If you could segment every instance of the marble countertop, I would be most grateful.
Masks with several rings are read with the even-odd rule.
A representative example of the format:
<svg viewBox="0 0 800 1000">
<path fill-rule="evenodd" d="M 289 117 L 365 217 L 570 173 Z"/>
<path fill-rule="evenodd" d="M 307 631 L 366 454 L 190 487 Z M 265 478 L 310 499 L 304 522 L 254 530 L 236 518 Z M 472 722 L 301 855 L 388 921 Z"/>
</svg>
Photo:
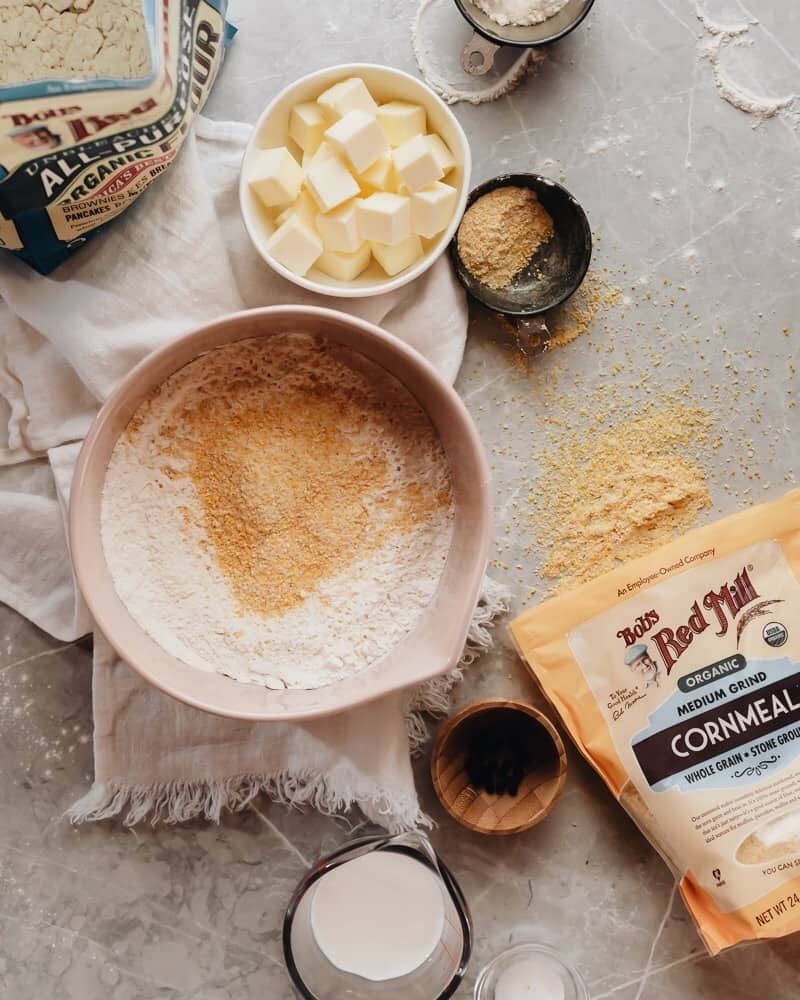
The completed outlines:
<svg viewBox="0 0 800 1000">
<path fill-rule="evenodd" d="M 596 236 L 595 275 L 619 293 L 606 297 L 588 333 L 526 368 L 513 360 L 492 318 L 474 313 L 459 387 L 479 425 L 495 466 L 498 538 L 504 540 L 493 571 L 513 588 L 518 609 L 541 584 L 534 522 L 518 513 L 527 501 L 518 461 L 504 445 L 528 441 L 551 420 L 580 423 L 574 399 L 616 379 L 623 409 L 635 410 L 638 400 L 681 392 L 712 411 L 721 444 L 705 462 L 713 505 L 705 519 L 781 494 L 797 472 L 795 345 L 800 331 L 799 99 L 787 103 L 800 79 L 800 8 L 790 0 L 651 0 L 599 0 L 581 30 L 551 48 L 515 92 L 490 105 L 455 104 L 474 151 L 476 182 L 508 169 L 535 169 L 562 179 L 584 204 Z M 125 830 L 112 823 L 73 829 L 59 818 L 91 780 L 90 650 L 87 644 L 57 644 L 6 608 L 0 608 L 0 920 L 0 996 L 21 1000 L 252 1000 L 293 996 L 281 960 L 280 923 L 289 894 L 309 863 L 353 835 L 345 823 L 260 802 L 254 810 L 214 826 Z M 571 746 L 566 792 L 554 814 L 531 832 L 507 840 L 481 839 L 447 821 L 432 796 L 425 759 L 416 765 L 423 804 L 439 824 L 432 837 L 460 881 L 474 913 L 477 943 L 468 978 L 457 996 L 467 998 L 480 966 L 511 941 L 538 940 L 557 948 L 583 972 L 594 1000 L 676 1000 L 688 997 L 790 1000 L 800 985 L 800 937 L 749 947 L 708 959 L 666 868 Z M 252 120 L 275 91 L 300 73 L 342 61 L 379 61 L 417 72 L 410 33 L 417 0 L 343 0 L 325 5 L 304 0 L 233 0 L 230 13 L 240 30 L 206 112 L 213 118 Z M 540 700 L 500 628 L 495 649 L 471 669 L 456 698 L 516 693 Z M 450 0 L 430 0 L 421 23 L 422 41 L 453 75 L 468 32 Z M 749 469 L 727 461 L 743 440 L 753 442 Z"/>
</svg>

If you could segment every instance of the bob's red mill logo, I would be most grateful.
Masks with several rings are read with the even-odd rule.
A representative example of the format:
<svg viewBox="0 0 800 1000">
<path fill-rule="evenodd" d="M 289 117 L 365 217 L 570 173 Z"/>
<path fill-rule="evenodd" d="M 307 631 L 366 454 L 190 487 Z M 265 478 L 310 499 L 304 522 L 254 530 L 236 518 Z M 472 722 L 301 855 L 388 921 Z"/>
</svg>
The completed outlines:
<svg viewBox="0 0 800 1000">
<path fill-rule="evenodd" d="M 693 603 L 686 623 L 675 627 L 662 627 L 659 631 L 649 635 L 652 629 L 661 622 L 660 615 L 653 609 L 636 619 L 632 626 L 620 629 L 616 634 L 629 648 L 647 634 L 657 649 L 668 674 L 692 642 L 695 637 L 713 625 L 717 626 L 715 633 L 719 638 L 726 635 L 731 625 L 742 610 L 759 596 L 752 583 L 747 568 L 743 568 L 733 581 L 724 583 L 718 590 L 711 590 L 704 596 Z"/>
</svg>

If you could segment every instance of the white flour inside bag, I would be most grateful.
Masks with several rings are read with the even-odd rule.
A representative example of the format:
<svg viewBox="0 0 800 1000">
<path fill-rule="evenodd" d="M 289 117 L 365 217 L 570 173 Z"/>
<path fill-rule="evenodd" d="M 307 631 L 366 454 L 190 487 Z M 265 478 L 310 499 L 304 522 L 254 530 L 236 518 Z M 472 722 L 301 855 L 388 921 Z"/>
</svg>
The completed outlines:
<svg viewBox="0 0 800 1000">
<path fill-rule="evenodd" d="M 105 77 L 128 79 L 146 77 L 151 69 L 150 48 L 141 0 L 5 0 L 0 6 L 0 83 L 17 82 L 57 77 L 72 77 L 82 79 Z"/>
<path fill-rule="evenodd" d="M 432 423 L 411 394 L 392 376 L 361 355 L 319 338 L 297 333 L 243 341 L 208 352 L 181 369 L 145 399 L 116 444 L 106 473 L 101 516 L 104 551 L 118 594 L 137 623 L 163 648 L 190 665 L 273 687 L 316 688 L 361 671 L 386 654 L 414 625 L 434 594 L 445 563 L 452 532 L 453 510 L 448 462 Z"/>
</svg>

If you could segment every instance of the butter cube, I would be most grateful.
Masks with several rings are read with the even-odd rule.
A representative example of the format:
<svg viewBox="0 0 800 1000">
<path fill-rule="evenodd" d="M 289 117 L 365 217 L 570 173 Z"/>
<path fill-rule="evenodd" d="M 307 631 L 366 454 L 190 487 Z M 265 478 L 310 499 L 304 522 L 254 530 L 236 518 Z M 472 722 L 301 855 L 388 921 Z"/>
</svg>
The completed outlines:
<svg viewBox="0 0 800 1000">
<path fill-rule="evenodd" d="M 358 227 L 361 238 L 368 241 L 393 246 L 405 241 L 411 234 L 411 206 L 409 197 L 386 192 L 378 192 L 360 201 L 358 205 Z"/>
<path fill-rule="evenodd" d="M 295 106 L 290 113 L 289 135 L 305 153 L 312 153 L 316 151 L 322 141 L 327 124 L 323 111 L 316 102 L 307 102 Z"/>
<path fill-rule="evenodd" d="M 393 147 L 399 146 L 416 135 L 425 133 L 426 127 L 426 110 L 421 106 L 398 100 L 382 105 L 378 108 L 377 117 L 389 143 Z"/>
<path fill-rule="evenodd" d="M 270 207 L 292 201 L 298 196 L 303 179 L 302 169 L 286 147 L 256 150 L 249 172 L 248 183 L 250 188 L 266 207 Z"/>
<path fill-rule="evenodd" d="M 328 212 L 359 194 L 361 188 L 340 159 L 334 156 L 311 164 L 306 173 L 306 187 L 314 198 L 322 212 Z"/>
<path fill-rule="evenodd" d="M 307 171 L 312 164 L 318 162 L 334 157 L 335 153 L 328 143 L 323 140 L 314 152 L 304 152 L 301 163 L 303 171 Z"/>
<path fill-rule="evenodd" d="M 374 257 L 389 276 L 394 276 L 421 258 L 424 252 L 420 238 L 415 233 L 405 240 L 393 246 L 380 243 L 371 243 L 371 249 Z"/>
<path fill-rule="evenodd" d="M 277 216 L 275 220 L 275 225 L 277 229 L 295 213 L 295 204 L 293 201 L 281 211 Z"/>
<path fill-rule="evenodd" d="M 417 135 L 392 151 L 394 164 L 401 181 L 413 192 L 432 184 L 443 176 L 444 172 L 425 137 L 421 135 Z"/>
<path fill-rule="evenodd" d="M 412 231 L 419 236 L 430 238 L 446 229 L 452 218 L 458 195 L 457 190 L 451 186 L 440 182 L 435 183 L 414 193 L 411 197 Z"/>
<path fill-rule="evenodd" d="M 278 262 L 299 275 L 304 275 L 324 251 L 322 241 L 312 228 L 295 212 L 272 235 L 267 244 L 267 250 Z"/>
<path fill-rule="evenodd" d="M 330 212 L 316 216 L 316 227 L 323 241 L 325 252 L 353 253 L 360 248 L 363 242 L 358 232 L 357 209 L 359 199 L 353 199 Z"/>
<path fill-rule="evenodd" d="M 391 157 L 388 153 L 378 158 L 373 165 L 358 175 L 358 179 L 363 189 L 368 189 L 368 194 L 377 191 L 387 191 L 396 193 L 399 182 Z"/>
<path fill-rule="evenodd" d="M 305 222 L 314 229 L 316 217 L 318 212 L 316 204 L 307 191 L 301 191 L 297 199 L 284 208 L 276 218 L 276 226 L 281 226 L 291 215 L 296 214 Z"/>
<path fill-rule="evenodd" d="M 435 158 L 441 167 L 444 175 L 447 173 L 457 164 L 449 148 L 440 136 L 434 133 L 425 136 L 425 139 Z"/>
<path fill-rule="evenodd" d="M 350 253 L 331 251 L 325 251 L 316 262 L 316 267 L 324 273 L 342 282 L 352 281 L 362 273 L 369 264 L 372 256 L 369 244 L 365 243 L 354 252 Z"/>
<path fill-rule="evenodd" d="M 335 151 L 344 156 L 356 171 L 360 173 L 370 167 L 383 155 L 388 153 L 388 143 L 376 118 L 360 109 L 349 112 L 326 130 L 325 139 Z"/>
<path fill-rule="evenodd" d="M 320 95 L 316 101 L 329 121 L 335 121 L 354 110 L 361 110 L 373 116 L 377 113 L 377 106 L 365 84 L 361 78 L 349 78 L 334 85 Z"/>
</svg>

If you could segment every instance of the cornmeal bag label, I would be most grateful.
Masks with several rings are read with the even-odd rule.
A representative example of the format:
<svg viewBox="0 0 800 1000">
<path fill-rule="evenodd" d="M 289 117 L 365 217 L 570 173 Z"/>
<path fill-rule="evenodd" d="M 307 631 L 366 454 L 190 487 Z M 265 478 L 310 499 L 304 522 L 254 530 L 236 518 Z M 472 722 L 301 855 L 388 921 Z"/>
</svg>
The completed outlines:
<svg viewBox="0 0 800 1000">
<path fill-rule="evenodd" d="M 778 502 L 755 508 L 696 531 L 646 557 L 522 614 L 510 627 L 519 649 L 581 750 L 677 876 L 685 900 L 711 953 L 749 939 L 775 937 L 800 929 L 800 490 Z"/>
<path fill-rule="evenodd" d="M 173 161 L 191 123 L 205 103 L 233 31 L 224 21 L 226 0 L 142 0 L 142 19 L 131 23 L 131 30 L 143 31 L 150 54 L 148 74 L 132 78 L 101 76 L 85 80 L 53 77 L 32 82 L 8 80 L 0 86 L 0 245 L 43 273 L 51 271 L 91 236 L 132 204 Z M 50 23 L 58 33 L 60 21 L 56 15 Z"/>
</svg>

